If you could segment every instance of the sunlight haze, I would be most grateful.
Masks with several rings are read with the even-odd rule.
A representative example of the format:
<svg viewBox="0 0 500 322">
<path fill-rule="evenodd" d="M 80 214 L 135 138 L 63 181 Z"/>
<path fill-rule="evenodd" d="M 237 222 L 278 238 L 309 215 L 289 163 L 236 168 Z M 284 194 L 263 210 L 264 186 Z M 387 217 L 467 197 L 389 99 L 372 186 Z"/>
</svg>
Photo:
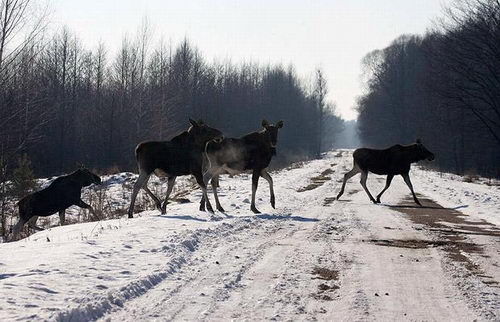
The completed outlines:
<svg viewBox="0 0 500 322">
<path fill-rule="evenodd" d="M 432 26 L 432 20 L 441 14 L 442 6 L 449 1 L 431 0 L 407 1 L 394 0 L 322 1 L 174 1 L 153 0 L 146 1 L 54 0 L 52 4 L 54 13 L 52 19 L 54 29 L 65 25 L 80 38 L 85 46 L 94 47 L 100 40 L 104 43 L 109 53 L 113 54 L 120 45 L 123 35 L 133 36 L 146 16 L 153 31 L 152 45 L 162 37 L 174 45 L 185 37 L 202 52 L 208 61 L 215 59 L 236 62 L 247 61 L 286 65 L 293 64 L 299 75 L 307 79 L 312 77 L 315 68 L 321 67 L 327 76 L 329 92 L 328 99 L 337 104 L 337 112 L 345 119 L 356 119 L 356 113 L 353 109 L 356 98 L 361 92 L 359 76 L 361 71 L 360 63 L 363 56 L 370 51 L 387 46 L 394 38 L 406 33 L 424 33 L 427 28 Z"/>
</svg>

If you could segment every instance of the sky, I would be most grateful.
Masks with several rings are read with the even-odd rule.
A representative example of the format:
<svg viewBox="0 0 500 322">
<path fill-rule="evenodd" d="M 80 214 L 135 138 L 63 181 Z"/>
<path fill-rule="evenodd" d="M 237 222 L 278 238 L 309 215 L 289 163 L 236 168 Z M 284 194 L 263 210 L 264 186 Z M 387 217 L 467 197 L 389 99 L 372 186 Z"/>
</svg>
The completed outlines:
<svg viewBox="0 0 500 322">
<path fill-rule="evenodd" d="M 119 48 L 123 35 L 133 36 L 146 16 L 153 32 L 153 41 L 162 38 L 174 44 L 185 37 L 202 52 L 208 61 L 229 59 L 235 63 L 243 61 L 288 65 L 293 64 L 298 74 L 306 80 L 312 79 L 315 69 L 321 68 L 326 76 L 329 91 L 327 99 L 336 103 L 338 114 L 345 119 L 356 119 L 355 105 L 356 99 L 362 92 L 360 79 L 361 69 L 361 59 L 370 51 L 383 48 L 401 34 L 423 34 L 442 13 L 442 7 L 453 0 L 323 0 L 307 1 L 285 0 L 248 0 L 244 1 L 230 0 L 179 0 L 175 1 L 165 0 L 53 0 L 51 4 L 53 12 L 52 25 L 55 29 L 66 26 L 77 35 L 87 48 L 93 48 L 102 40 L 111 55 Z"/>
</svg>

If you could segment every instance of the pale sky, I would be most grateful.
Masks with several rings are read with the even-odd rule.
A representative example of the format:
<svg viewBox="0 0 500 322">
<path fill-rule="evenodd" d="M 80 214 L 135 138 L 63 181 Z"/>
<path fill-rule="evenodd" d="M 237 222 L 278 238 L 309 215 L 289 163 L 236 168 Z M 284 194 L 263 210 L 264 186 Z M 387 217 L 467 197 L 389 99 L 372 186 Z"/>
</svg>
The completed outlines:
<svg viewBox="0 0 500 322">
<path fill-rule="evenodd" d="M 186 37 L 201 51 L 208 61 L 229 59 L 233 62 L 248 61 L 267 63 L 293 64 L 300 76 L 309 79 L 317 67 L 321 67 L 327 78 L 329 90 L 328 100 L 336 102 L 339 115 L 346 119 L 353 119 L 357 116 L 353 110 L 356 97 L 361 94 L 360 78 L 362 57 L 370 51 L 387 46 L 396 37 L 405 33 L 423 33 L 442 12 L 442 6 L 452 0 L 325 0 L 307 1 L 285 0 L 249 0 L 245 1 L 227 0 L 176 0 L 149 0 L 145 1 L 131 0 L 52 0 L 53 13 L 52 20 L 55 28 L 65 25 L 79 37 L 88 48 L 92 48 L 102 39 L 111 54 L 118 48 L 124 35 L 133 36 L 146 16 L 157 40 L 161 37 L 176 43 Z"/>
</svg>

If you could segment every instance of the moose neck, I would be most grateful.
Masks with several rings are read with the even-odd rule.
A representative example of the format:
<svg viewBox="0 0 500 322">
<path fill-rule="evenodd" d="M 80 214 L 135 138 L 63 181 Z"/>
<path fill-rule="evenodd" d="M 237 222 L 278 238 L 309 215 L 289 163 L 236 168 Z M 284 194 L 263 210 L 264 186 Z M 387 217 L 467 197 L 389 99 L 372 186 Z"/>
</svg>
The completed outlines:
<svg viewBox="0 0 500 322">
<path fill-rule="evenodd" d="M 262 142 L 266 144 L 267 146 L 271 147 L 271 136 L 269 132 L 270 131 L 265 130 L 260 132 L 259 133 L 262 139 Z"/>
<path fill-rule="evenodd" d="M 415 145 L 405 146 L 405 152 L 406 160 L 410 163 L 414 163 L 422 160 L 422 159 L 419 155 L 418 147 Z"/>
<path fill-rule="evenodd" d="M 77 183 L 78 187 L 79 185 L 82 189 L 85 185 L 82 183 L 81 176 L 77 170 L 67 176 L 71 178 L 73 182 Z"/>
<path fill-rule="evenodd" d="M 185 131 L 173 139 L 171 140 L 176 142 L 177 143 L 195 148 L 196 150 L 200 150 L 200 151 L 204 150 L 204 149 L 206 142 L 198 142 L 193 134 L 189 131 Z"/>
</svg>

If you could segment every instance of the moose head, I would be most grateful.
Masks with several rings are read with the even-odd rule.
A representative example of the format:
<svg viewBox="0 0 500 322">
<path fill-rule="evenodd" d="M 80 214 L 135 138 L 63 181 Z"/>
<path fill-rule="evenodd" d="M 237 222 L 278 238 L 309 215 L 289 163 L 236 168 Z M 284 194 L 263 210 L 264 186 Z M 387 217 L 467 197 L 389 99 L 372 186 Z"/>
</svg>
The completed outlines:
<svg viewBox="0 0 500 322">
<path fill-rule="evenodd" d="M 418 160 L 424 160 L 433 161 L 435 157 L 433 153 L 428 150 L 422 143 L 420 139 L 417 139 L 415 145 L 417 147 L 416 151 Z"/>
<path fill-rule="evenodd" d="M 272 148 L 276 148 L 278 135 L 278 130 L 283 127 L 283 121 L 281 120 L 279 121 L 274 125 L 268 122 L 265 118 L 262 122 L 262 126 L 264 127 L 264 132 L 268 134 Z"/>
<path fill-rule="evenodd" d="M 88 186 L 92 184 L 101 184 L 101 178 L 86 168 L 82 165 L 80 165 L 79 169 L 74 172 L 76 179 L 83 187 Z"/>
<path fill-rule="evenodd" d="M 224 137 L 221 131 L 218 130 L 207 125 L 201 120 L 196 121 L 190 118 L 189 121 L 192 126 L 188 129 L 188 133 L 194 138 L 196 145 L 204 146 L 208 141 L 215 140 L 220 140 Z"/>
</svg>

